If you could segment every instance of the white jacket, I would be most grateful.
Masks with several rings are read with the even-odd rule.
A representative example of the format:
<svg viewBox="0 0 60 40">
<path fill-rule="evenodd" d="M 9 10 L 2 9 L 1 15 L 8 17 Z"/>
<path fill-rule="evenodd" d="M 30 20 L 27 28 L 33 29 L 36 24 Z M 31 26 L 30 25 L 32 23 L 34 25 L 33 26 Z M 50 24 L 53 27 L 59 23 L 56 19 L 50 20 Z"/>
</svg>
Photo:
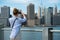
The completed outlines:
<svg viewBox="0 0 60 40">
<path fill-rule="evenodd" d="M 17 28 L 21 27 L 23 21 L 24 23 L 26 20 L 25 16 L 23 19 L 18 17 L 12 16 L 14 17 L 9 18 L 10 25 L 12 28 L 13 23 L 16 18 L 19 18 L 15 21 L 14 26 L 13 28 Z"/>
<path fill-rule="evenodd" d="M 12 29 L 10 36 L 10 38 L 15 38 L 19 32 L 20 29 L 23 21 L 24 23 L 26 20 L 25 16 L 23 19 L 18 17 L 13 16 L 15 17 L 9 18 L 10 26 L 12 27 L 14 20 L 16 19 L 16 20 Z M 15 18 L 19 18 L 17 19 Z"/>
</svg>

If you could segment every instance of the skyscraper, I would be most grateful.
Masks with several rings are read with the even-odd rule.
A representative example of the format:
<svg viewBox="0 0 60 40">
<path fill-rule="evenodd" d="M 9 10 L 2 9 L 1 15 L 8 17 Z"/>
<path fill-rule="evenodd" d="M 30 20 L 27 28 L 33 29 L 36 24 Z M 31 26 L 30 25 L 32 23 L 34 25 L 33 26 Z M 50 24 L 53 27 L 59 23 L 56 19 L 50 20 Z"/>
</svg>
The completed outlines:
<svg viewBox="0 0 60 40">
<path fill-rule="evenodd" d="M 49 7 L 48 10 L 49 14 L 50 12 L 51 18 L 51 25 L 53 25 L 53 7 Z"/>
<path fill-rule="evenodd" d="M 47 19 L 51 18 L 47 16 L 49 15 L 50 17 L 50 14 L 48 14 L 48 9 L 46 8 L 44 8 L 44 20 L 45 18 L 44 22 L 45 20 L 45 25 L 50 25 L 50 20 Z"/>
<path fill-rule="evenodd" d="M 55 16 L 57 13 L 57 6 L 55 6 Z"/>
<path fill-rule="evenodd" d="M 53 7 L 49 7 L 46 11 L 47 12 L 45 16 L 45 24 L 48 26 L 53 25 Z"/>
<path fill-rule="evenodd" d="M 59 12 L 60 14 L 60 9 Z"/>
<path fill-rule="evenodd" d="M 50 26 L 51 24 L 51 17 L 53 13 L 51 12 L 53 12 L 52 7 L 47 8 L 49 9 L 45 9 L 46 13 L 45 14 L 45 22 L 46 26 Z"/>
<path fill-rule="evenodd" d="M 8 21 L 8 19 L 10 15 L 10 7 L 4 6 L 5 7 L 1 7 L 1 15 L 0 20 L 1 18 L 0 23 L 6 26 L 9 24 Z"/>
<path fill-rule="evenodd" d="M 0 8 L 0 18 L 1 16 L 1 6 Z"/>
<path fill-rule="evenodd" d="M 60 13 L 57 13 L 57 14 L 53 16 L 53 25 L 60 25 Z"/>
<path fill-rule="evenodd" d="M 5 7 L 1 7 L 1 17 L 4 18 L 9 18 L 10 12 L 10 7 L 4 6 Z"/>
<path fill-rule="evenodd" d="M 35 4 L 30 3 L 27 7 L 27 13 L 28 19 L 34 19 L 35 17 L 34 12 L 35 14 L 34 10 L 35 12 L 34 5 Z"/>
<path fill-rule="evenodd" d="M 38 14 L 37 12 L 38 21 L 37 19 L 39 26 L 41 24 L 40 20 L 41 22 L 41 7 L 39 5 L 38 10 Z"/>
<path fill-rule="evenodd" d="M 38 12 L 38 14 L 37 15 L 39 20 L 41 17 L 41 7 L 39 5 Z"/>
<path fill-rule="evenodd" d="M 57 15 L 57 6 L 55 4 L 55 7 L 53 9 L 53 14 L 56 15 Z"/>
<path fill-rule="evenodd" d="M 40 24 L 43 25 L 45 24 L 45 8 L 43 8 L 42 7 L 41 12 Z"/>
<path fill-rule="evenodd" d="M 35 16 L 34 12 L 35 14 L 34 10 L 35 12 L 34 5 L 35 4 L 30 3 L 27 7 L 27 15 L 28 19 L 27 23 L 28 21 L 27 25 L 30 26 L 34 26 L 35 24 Z"/>
<path fill-rule="evenodd" d="M 41 23 L 43 26 L 44 22 L 44 18 L 45 10 L 44 8 L 39 6 L 38 13 L 38 18 L 40 21 L 39 20 L 41 26 Z"/>
</svg>

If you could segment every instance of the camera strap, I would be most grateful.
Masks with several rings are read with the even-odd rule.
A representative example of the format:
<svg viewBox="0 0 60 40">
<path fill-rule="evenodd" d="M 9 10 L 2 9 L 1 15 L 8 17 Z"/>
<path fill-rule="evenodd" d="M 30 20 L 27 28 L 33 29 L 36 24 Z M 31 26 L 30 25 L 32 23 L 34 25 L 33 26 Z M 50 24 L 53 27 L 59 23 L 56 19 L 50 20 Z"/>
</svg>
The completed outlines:
<svg viewBox="0 0 60 40">
<path fill-rule="evenodd" d="M 13 23 L 12 25 L 12 29 L 15 23 L 15 21 L 19 18 L 16 18 Z"/>
</svg>

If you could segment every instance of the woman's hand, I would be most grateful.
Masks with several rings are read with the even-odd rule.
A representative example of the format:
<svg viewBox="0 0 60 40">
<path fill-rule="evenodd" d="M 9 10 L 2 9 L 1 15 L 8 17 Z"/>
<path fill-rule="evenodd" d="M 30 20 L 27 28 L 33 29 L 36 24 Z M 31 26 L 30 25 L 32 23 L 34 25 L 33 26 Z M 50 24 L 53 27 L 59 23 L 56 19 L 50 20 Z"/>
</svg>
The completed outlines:
<svg viewBox="0 0 60 40">
<path fill-rule="evenodd" d="M 21 13 L 23 18 L 26 18 L 25 14 L 22 12 Z"/>
</svg>

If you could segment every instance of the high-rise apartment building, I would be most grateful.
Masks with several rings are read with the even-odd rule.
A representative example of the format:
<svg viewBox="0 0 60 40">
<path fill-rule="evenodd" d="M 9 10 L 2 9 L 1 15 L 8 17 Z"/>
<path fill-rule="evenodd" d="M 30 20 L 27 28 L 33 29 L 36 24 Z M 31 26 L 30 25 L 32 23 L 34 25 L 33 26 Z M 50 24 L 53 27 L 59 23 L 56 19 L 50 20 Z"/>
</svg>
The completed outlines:
<svg viewBox="0 0 60 40">
<path fill-rule="evenodd" d="M 28 19 L 34 19 L 35 17 L 34 12 L 35 14 L 34 10 L 35 12 L 34 5 L 35 4 L 30 3 L 27 7 L 27 13 Z"/>
<path fill-rule="evenodd" d="M 48 7 L 50 8 L 46 9 L 45 21 L 45 23 L 48 27 L 49 26 L 53 25 L 53 7 Z"/>
<path fill-rule="evenodd" d="M 35 16 L 34 12 L 35 14 L 34 10 L 35 12 L 34 5 L 35 4 L 30 3 L 27 7 L 27 18 L 28 16 L 27 25 L 30 26 L 34 26 L 35 24 Z"/>
<path fill-rule="evenodd" d="M 9 18 L 10 12 L 10 7 L 4 6 L 5 7 L 1 7 L 1 17 L 4 18 Z"/>
<path fill-rule="evenodd" d="M 46 11 L 45 16 L 45 24 L 46 26 L 50 26 L 51 24 L 51 16 L 49 12 L 49 9 L 46 8 L 45 11 Z"/>
<path fill-rule="evenodd" d="M 9 24 L 8 19 L 10 15 L 10 7 L 4 6 L 5 7 L 1 7 L 1 15 L 0 20 L 0 24 L 2 24 L 6 26 Z"/>
</svg>

